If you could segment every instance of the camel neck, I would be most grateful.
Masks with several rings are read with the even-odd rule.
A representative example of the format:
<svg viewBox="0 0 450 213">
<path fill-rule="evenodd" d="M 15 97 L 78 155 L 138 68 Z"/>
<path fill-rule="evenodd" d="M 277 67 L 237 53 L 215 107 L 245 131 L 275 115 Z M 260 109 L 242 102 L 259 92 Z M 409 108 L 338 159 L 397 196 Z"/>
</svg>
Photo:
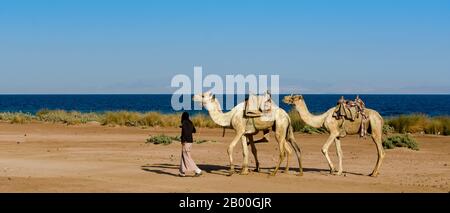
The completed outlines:
<svg viewBox="0 0 450 213">
<path fill-rule="evenodd" d="M 220 107 L 220 105 L 217 101 L 215 102 L 211 102 L 206 105 L 206 107 L 210 116 L 215 123 L 220 126 L 225 127 L 229 126 L 231 125 L 231 121 L 232 115 L 231 111 L 229 112 L 223 113 Z"/>
<path fill-rule="evenodd" d="M 305 102 L 303 101 L 299 101 L 295 102 L 295 107 L 296 109 L 299 113 L 302 120 L 308 125 L 315 128 L 319 128 L 322 127 L 326 116 L 326 113 L 325 113 L 321 115 L 314 115 L 310 113 Z"/>
</svg>

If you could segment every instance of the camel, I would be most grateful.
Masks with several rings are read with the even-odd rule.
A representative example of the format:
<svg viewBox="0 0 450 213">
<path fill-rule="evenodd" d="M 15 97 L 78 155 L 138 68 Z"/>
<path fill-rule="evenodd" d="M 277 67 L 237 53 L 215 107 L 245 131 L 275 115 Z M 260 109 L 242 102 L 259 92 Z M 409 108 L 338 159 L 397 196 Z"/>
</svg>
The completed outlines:
<svg viewBox="0 0 450 213">
<path fill-rule="evenodd" d="M 199 102 L 207 109 L 212 120 L 218 125 L 222 127 L 230 127 L 234 129 L 236 133 L 234 138 L 227 149 L 230 165 L 229 175 L 231 176 L 234 172 L 233 155 L 233 149 L 240 139 L 242 144 L 244 158 L 240 174 L 245 175 L 249 173 L 248 168 L 248 144 L 250 144 L 252 153 L 255 159 L 256 167 L 255 171 L 259 173 L 259 163 L 257 155 L 257 151 L 253 139 L 253 135 L 257 134 L 260 131 L 266 131 L 275 128 L 275 134 L 279 147 L 279 160 L 274 171 L 270 174 L 273 176 L 277 173 L 281 164 L 285 157 L 287 160 L 285 172 L 289 172 L 289 156 L 292 152 L 287 142 L 294 148 L 299 165 L 299 175 L 301 176 L 303 173 L 300 156 L 300 149 L 296 143 L 293 133 L 293 129 L 291 125 L 289 115 L 283 110 L 277 107 L 275 110 L 275 120 L 271 122 L 267 122 L 263 125 L 255 127 L 256 131 L 250 132 L 246 129 L 246 126 L 248 119 L 244 117 L 244 108 L 245 102 L 240 103 L 231 110 L 227 112 L 222 112 L 219 102 L 211 92 L 207 92 L 202 94 L 194 95 L 193 99 L 195 102 Z"/>
<path fill-rule="evenodd" d="M 322 152 L 326 159 L 330 168 L 330 173 L 336 175 L 341 175 L 343 170 L 342 163 L 342 156 L 341 141 L 342 133 L 352 135 L 360 133 L 361 129 L 361 120 L 357 120 L 353 121 L 347 120 L 344 122 L 333 117 L 334 107 L 320 115 L 314 115 L 309 112 L 305 102 L 301 95 L 284 96 L 283 102 L 291 105 L 294 105 L 302 120 L 308 125 L 317 128 L 323 127 L 327 129 L 330 135 L 326 142 L 322 148 Z M 378 175 L 380 166 L 385 155 L 382 144 L 382 136 L 383 134 L 382 129 L 384 121 L 380 114 L 374 110 L 365 108 L 367 109 L 364 110 L 367 117 L 368 123 L 366 126 L 367 130 L 371 135 L 372 139 L 376 146 L 378 154 L 378 157 L 376 165 L 370 176 L 374 177 Z M 335 144 L 339 161 L 339 165 L 337 173 L 329 157 L 328 152 L 329 147 L 334 141 Z"/>
</svg>

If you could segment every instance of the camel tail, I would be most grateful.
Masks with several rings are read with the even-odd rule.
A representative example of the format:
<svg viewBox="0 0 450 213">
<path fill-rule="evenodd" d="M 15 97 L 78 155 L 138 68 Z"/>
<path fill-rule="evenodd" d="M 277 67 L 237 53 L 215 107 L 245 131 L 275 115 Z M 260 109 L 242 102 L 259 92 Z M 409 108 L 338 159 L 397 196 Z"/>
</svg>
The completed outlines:
<svg viewBox="0 0 450 213">
<path fill-rule="evenodd" d="M 301 160 L 301 150 L 296 141 L 294 134 L 293 128 L 290 121 L 289 120 L 289 125 L 287 130 L 286 139 L 290 144 L 293 148 L 297 157 L 298 162 L 299 166 L 299 174 L 301 175 L 303 174 L 303 170 Z"/>
</svg>

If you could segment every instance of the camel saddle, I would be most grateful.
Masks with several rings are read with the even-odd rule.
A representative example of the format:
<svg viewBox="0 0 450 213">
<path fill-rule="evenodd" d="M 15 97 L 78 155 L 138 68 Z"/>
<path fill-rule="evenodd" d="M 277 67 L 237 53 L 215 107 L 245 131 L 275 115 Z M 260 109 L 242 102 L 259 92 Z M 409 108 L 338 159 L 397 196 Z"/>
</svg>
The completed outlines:
<svg viewBox="0 0 450 213">
<path fill-rule="evenodd" d="M 269 127 L 273 127 L 275 122 L 273 117 L 272 110 L 275 108 L 269 90 L 263 95 L 256 95 L 250 94 L 247 100 L 245 101 L 244 116 L 247 120 L 246 125 L 246 132 L 247 134 L 256 132 L 261 129 L 265 129 Z"/>
<path fill-rule="evenodd" d="M 354 122 L 352 121 L 360 120 L 361 122 L 360 132 L 360 136 L 363 137 L 367 134 L 367 129 L 366 127 L 368 123 L 368 117 L 366 113 L 365 112 L 365 103 L 357 96 L 355 100 L 353 101 L 349 100 L 345 100 L 343 96 L 339 99 L 339 100 L 335 109 L 332 116 L 338 120 L 343 120 L 342 126 L 344 126 L 345 119 Z M 341 134 L 341 137 L 345 136 L 345 131 L 344 129 L 344 133 Z"/>
<path fill-rule="evenodd" d="M 250 94 L 248 98 L 245 102 L 244 116 L 247 117 L 260 117 L 264 115 L 265 114 L 271 113 L 273 103 L 269 92 L 267 92 L 263 95 L 259 95 L 261 96 Z"/>
</svg>

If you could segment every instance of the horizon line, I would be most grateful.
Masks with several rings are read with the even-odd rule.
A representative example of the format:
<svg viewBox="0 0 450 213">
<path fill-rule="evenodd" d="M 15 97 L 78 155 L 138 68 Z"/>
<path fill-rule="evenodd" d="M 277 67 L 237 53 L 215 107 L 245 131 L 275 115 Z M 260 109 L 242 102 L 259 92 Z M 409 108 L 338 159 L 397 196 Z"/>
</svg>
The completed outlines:
<svg viewBox="0 0 450 213">
<path fill-rule="evenodd" d="M 0 95 L 175 95 L 172 93 L 0 93 Z M 450 93 L 292 93 L 294 95 L 450 95 Z M 213 93 L 216 95 L 248 95 L 248 93 L 244 94 L 231 94 L 217 93 Z M 277 95 L 291 95 L 291 93 L 278 93 Z M 183 94 L 186 95 L 195 95 L 194 93 L 190 93 L 188 94 Z"/>
</svg>

